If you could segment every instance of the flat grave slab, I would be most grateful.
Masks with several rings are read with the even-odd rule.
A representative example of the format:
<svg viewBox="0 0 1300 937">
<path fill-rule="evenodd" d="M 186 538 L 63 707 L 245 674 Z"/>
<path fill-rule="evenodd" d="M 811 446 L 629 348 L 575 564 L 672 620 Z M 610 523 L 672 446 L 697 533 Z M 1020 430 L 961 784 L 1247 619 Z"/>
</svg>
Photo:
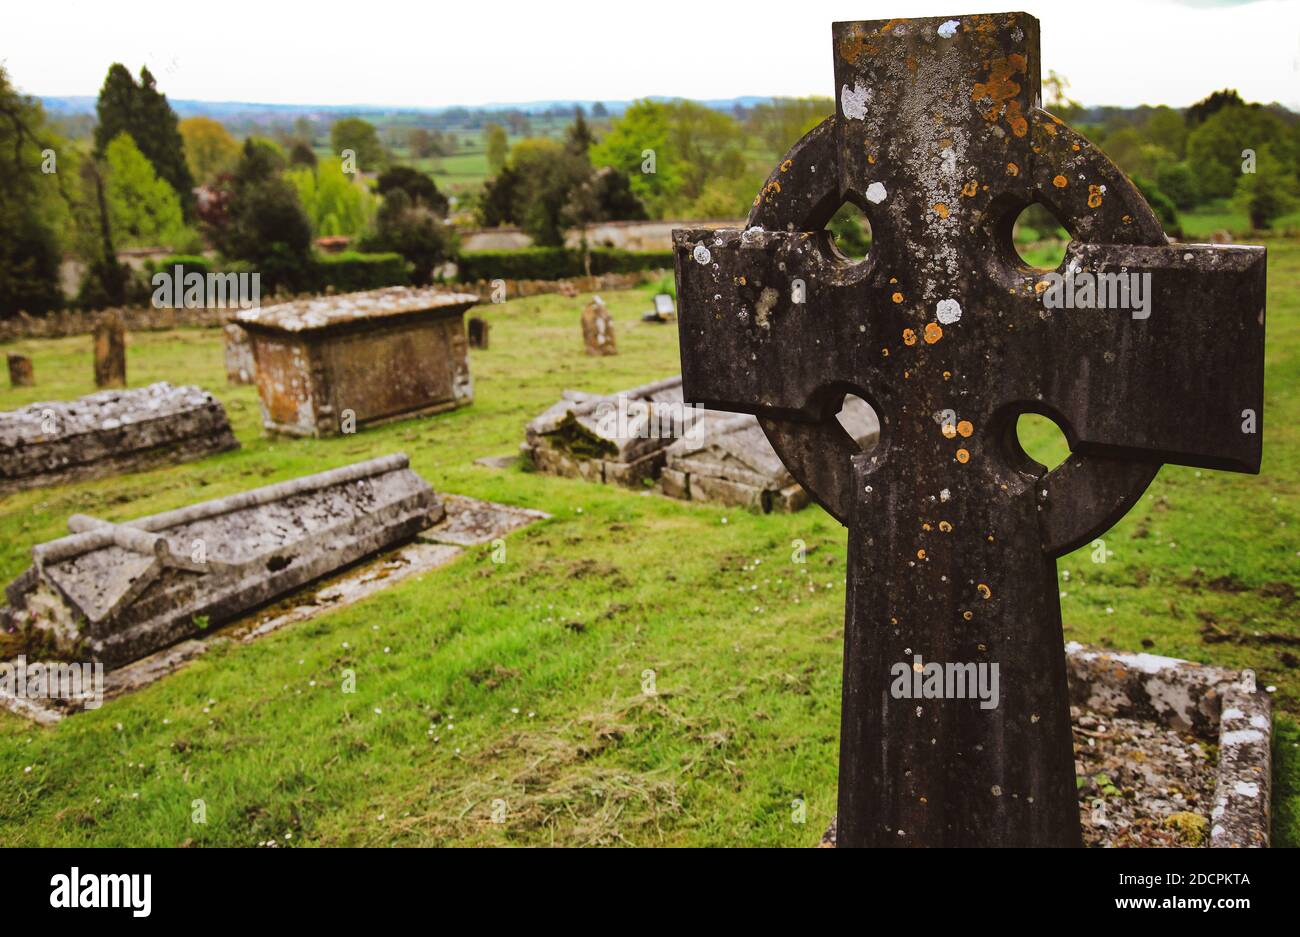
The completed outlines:
<svg viewBox="0 0 1300 937">
<path fill-rule="evenodd" d="M 0 494 L 138 471 L 166 464 L 195 460 L 239 447 L 221 402 L 198 387 L 161 382 L 131 390 L 104 390 L 70 401 L 40 402 L 0 414 Z"/>
</svg>

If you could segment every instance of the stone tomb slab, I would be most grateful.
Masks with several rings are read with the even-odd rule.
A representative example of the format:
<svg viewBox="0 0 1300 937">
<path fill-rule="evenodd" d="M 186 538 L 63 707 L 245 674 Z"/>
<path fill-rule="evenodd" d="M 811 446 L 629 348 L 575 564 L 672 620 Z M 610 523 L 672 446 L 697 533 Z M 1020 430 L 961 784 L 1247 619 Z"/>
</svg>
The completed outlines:
<svg viewBox="0 0 1300 937">
<path fill-rule="evenodd" d="M 440 499 L 446 507 L 438 520 L 409 543 L 390 549 L 318 579 L 302 589 L 279 597 L 247 614 L 111 670 L 104 675 L 104 702 L 145 687 L 172 673 L 219 643 L 231 641 L 250 643 L 277 630 L 355 604 L 405 580 L 438 569 L 461 555 L 465 547 L 489 542 L 536 521 L 550 517 L 547 513 L 447 494 Z M 35 700 L 0 694 L 0 706 L 40 724 L 53 724 L 83 708 L 81 701 Z"/>
<path fill-rule="evenodd" d="M 144 470 L 162 465 L 194 460 L 239 447 L 222 404 L 209 393 L 193 386 L 175 386 L 162 381 L 144 388 L 100 391 L 74 400 L 35 403 L 17 410 L 0 413 L 0 494 Z"/>
<path fill-rule="evenodd" d="M 265 428 L 298 436 L 328 436 L 371 425 L 460 407 L 472 403 L 472 387 L 463 314 L 480 300 L 476 295 L 402 287 L 303 300 L 239 312 L 236 322 L 249 334 Z"/>
</svg>

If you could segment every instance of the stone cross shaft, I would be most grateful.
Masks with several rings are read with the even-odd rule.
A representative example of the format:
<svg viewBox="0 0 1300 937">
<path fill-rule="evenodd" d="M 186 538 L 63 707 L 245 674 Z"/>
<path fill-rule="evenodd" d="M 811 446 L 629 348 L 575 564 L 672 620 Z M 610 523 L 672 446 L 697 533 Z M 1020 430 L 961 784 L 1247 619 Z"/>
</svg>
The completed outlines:
<svg viewBox="0 0 1300 937">
<path fill-rule="evenodd" d="M 1055 558 L 1094 539 L 1130 509 L 1164 462 L 1251 473 L 1260 469 L 1266 252 L 1261 248 L 1171 244 L 1135 187 L 1099 150 L 1040 106 L 1038 22 L 1022 13 L 833 24 L 836 113 L 796 143 L 758 194 L 744 230 L 674 231 L 685 399 L 709 408 L 754 413 L 790 471 L 849 532 L 838 822 L 840 845 L 1080 845 L 1080 833 Z M 1053 277 L 1020 261 L 1010 239 L 1015 218 L 1034 201 L 1052 211 L 1074 238 Z M 1072 455 L 1051 472 L 1028 457 L 1016 441 L 1016 419 L 1025 411 L 1048 415 L 1064 430 Z M 838 253 L 823 226 L 846 201 L 859 206 L 870 222 L 874 243 L 866 260 L 852 263 Z M 896 676 L 901 664 L 922 679 L 930 662 L 951 674 L 998 673 L 992 707 L 952 680 L 918 699 Z M 880 443 L 861 452 L 834 419 L 846 393 L 865 398 L 881 417 Z M 1074 309 L 1047 300 L 1072 295 Z"/>
</svg>

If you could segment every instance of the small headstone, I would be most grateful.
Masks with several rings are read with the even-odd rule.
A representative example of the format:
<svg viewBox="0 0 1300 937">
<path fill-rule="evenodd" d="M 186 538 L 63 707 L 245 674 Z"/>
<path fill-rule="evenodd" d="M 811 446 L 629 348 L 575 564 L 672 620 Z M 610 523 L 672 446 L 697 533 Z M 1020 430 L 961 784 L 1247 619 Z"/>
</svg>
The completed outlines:
<svg viewBox="0 0 1300 937">
<path fill-rule="evenodd" d="M 224 356 L 227 381 L 233 384 L 253 384 L 255 373 L 255 363 L 250 340 L 247 331 L 235 323 L 229 323 L 224 326 L 223 334 L 224 340 Z"/>
<path fill-rule="evenodd" d="M 676 310 L 673 298 L 670 294 L 662 293 L 654 297 L 654 309 L 642 315 L 642 321 L 665 323 L 676 319 Z"/>
<path fill-rule="evenodd" d="M 118 310 L 110 310 L 99 316 L 94 328 L 94 371 L 96 387 L 126 387 L 126 333 L 125 320 Z"/>
<path fill-rule="evenodd" d="M 605 304 L 599 296 L 595 296 L 585 308 L 582 315 L 582 328 L 585 350 L 588 355 L 613 355 L 617 352 L 612 319 Z"/>
<path fill-rule="evenodd" d="M 490 326 L 488 322 L 480 317 L 475 316 L 468 319 L 467 326 L 469 347 L 486 350 L 489 345 L 489 336 Z"/>
<path fill-rule="evenodd" d="M 34 386 L 34 373 L 31 358 L 9 352 L 7 357 L 9 378 L 12 387 L 23 387 Z"/>
</svg>

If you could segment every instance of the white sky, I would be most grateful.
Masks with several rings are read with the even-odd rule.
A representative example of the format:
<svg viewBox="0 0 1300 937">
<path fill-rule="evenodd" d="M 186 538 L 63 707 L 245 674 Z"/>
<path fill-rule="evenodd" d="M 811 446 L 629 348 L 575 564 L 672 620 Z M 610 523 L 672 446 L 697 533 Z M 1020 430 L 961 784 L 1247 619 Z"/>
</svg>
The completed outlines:
<svg viewBox="0 0 1300 937">
<path fill-rule="evenodd" d="M 97 0 L 6 2 L 0 56 L 20 90 L 37 95 L 95 95 L 111 62 L 120 60 L 134 72 L 149 63 L 165 93 L 174 98 L 306 104 L 367 104 L 429 107 L 546 100 L 621 100 L 650 95 L 721 99 L 741 95 L 832 95 L 831 21 L 1023 9 L 1041 19 L 1043 65 L 1069 78 L 1072 96 L 1088 105 L 1189 104 L 1222 87 L 1236 87 L 1247 100 L 1278 101 L 1300 111 L 1300 0 L 1056 0 L 977 4 L 961 0 L 786 0 L 394 0 L 285 2 L 234 0 L 212 3 Z"/>
</svg>

